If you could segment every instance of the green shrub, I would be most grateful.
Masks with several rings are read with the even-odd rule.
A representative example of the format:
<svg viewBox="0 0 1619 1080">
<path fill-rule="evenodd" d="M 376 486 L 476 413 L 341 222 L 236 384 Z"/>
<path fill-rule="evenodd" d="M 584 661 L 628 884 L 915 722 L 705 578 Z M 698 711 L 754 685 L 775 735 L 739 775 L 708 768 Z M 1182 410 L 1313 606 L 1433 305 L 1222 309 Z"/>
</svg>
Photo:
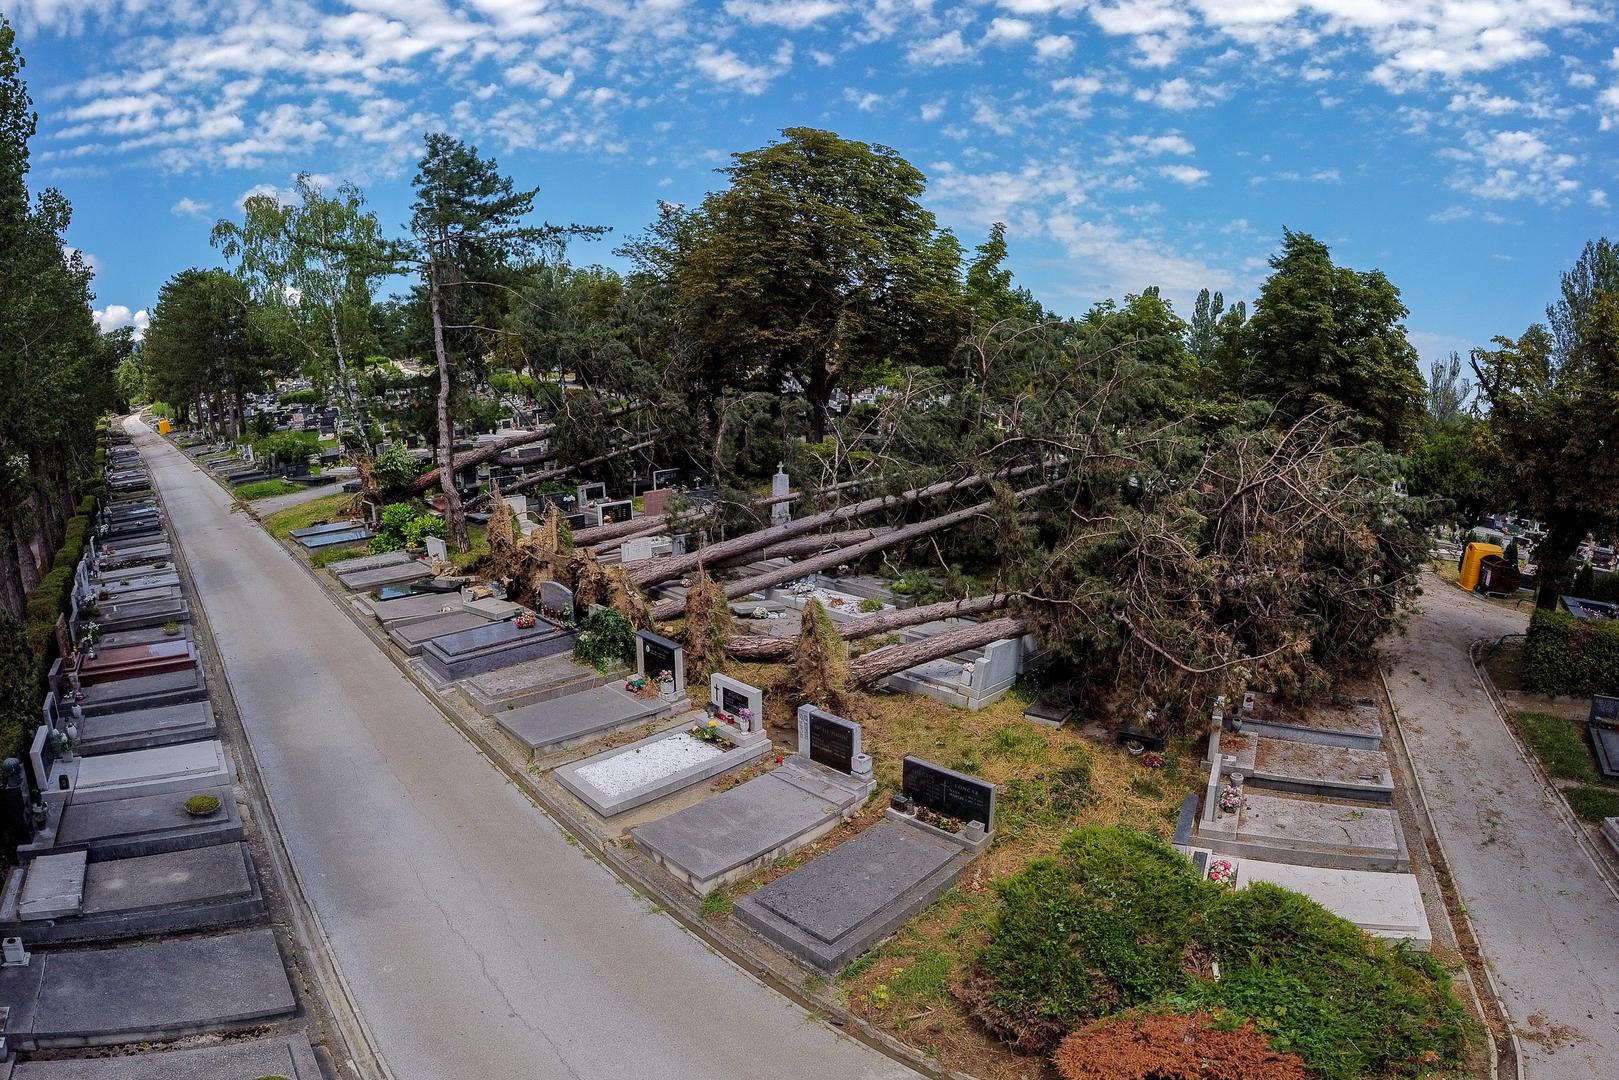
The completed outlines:
<svg viewBox="0 0 1619 1080">
<path fill-rule="evenodd" d="M 995 884 L 1001 903 L 989 926 L 990 937 L 960 995 L 974 1018 L 1021 1050 L 1045 1052 L 1079 1023 L 1137 1007 L 1185 1012 L 1211 1011 L 1236 1023 L 1249 1020 L 1278 1050 L 1295 1052 L 1327 1080 L 1367 1076 L 1418 1076 L 1455 1064 L 1465 1050 L 1466 1020 L 1444 967 L 1429 955 L 1377 941 L 1303 896 L 1261 882 L 1233 891 L 1196 878 L 1189 862 L 1169 845 L 1127 829 L 1086 827 L 1067 836 L 1058 852 Z M 1217 961 L 1221 978 L 1209 977 Z"/>
<path fill-rule="evenodd" d="M 370 550 L 376 554 L 406 547 L 420 547 L 427 536 L 444 537 L 446 530 L 445 523 L 441 519 L 420 510 L 412 504 L 402 502 L 385 505 L 382 510 L 380 526 L 376 536 L 371 539 Z"/>
<path fill-rule="evenodd" d="M 881 611 L 883 607 L 883 602 L 875 598 L 864 598 L 859 605 L 859 610 L 865 613 L 869 613 Z"/>
<path fill-rule="evenodd" d="M 1619 622 L 1579 620 L 1567 612 L 1538 610 L 1532 616 L 1523 652 L 1523 688 L 1533 693 L 1583 696 L 1619 693 Z"/>
<path fill-rule="evenodd" d="M 630 623 L 622 614 L 610 609 L 602 608 L 590 612 L 579 623 L 578 633 L 573 652 L 576 658 L 604 672 L 622 667 L 632 660 L 635 654 L 635 635 Z"/>
<path fill-rule="evenodd" d="M 318 404 L 321 396 L 313 389 L 305 389 L 286 393 L 280 396 L 279 401 L 282 405 L 305 404 Z"/>
<path fill-rule="evenodd" d="M 272 433 L 254 442 L 254 450 L 257 457 L 266 463 L 272 454 L 282 465 L 306 461 L 309 456 L 320 453 L 323 443 L 317 434 L 306 432 L 285 431 Z"/>
<path fill-rule="evenodd" d="M 385 493 L 399 489 L 410 483 L 421 471 L 417 463 L 402 445 L 396 443 L 388 446 L 375 458 L 373 464 L 380 489 Z"/>
</svg>

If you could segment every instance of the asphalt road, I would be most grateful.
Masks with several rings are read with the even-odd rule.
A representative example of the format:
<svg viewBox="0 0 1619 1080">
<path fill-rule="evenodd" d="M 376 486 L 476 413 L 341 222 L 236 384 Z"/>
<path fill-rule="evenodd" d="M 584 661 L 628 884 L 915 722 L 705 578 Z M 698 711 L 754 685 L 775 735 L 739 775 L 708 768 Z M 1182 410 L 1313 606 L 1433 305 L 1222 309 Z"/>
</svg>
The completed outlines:
<svg viewBox="0 0 1619 1080">
<path fill-rule="evenodd" d="M 767 1076 L 777 1080 L 873 1080 L 917 1075 L 812 1018 L 717 955 L 579 851 L 454 730 L 275 541 L 231 507 L 230 497 L 167 442 L 133 422 L 129 427 L 150 464 L 206 613 L 289 850 L 360 1010 L 399 1080 L 474 1078 L 481 1080 L 724 1080 Z"/>
<path fill-rule="evenodd" d="M 1557 811 L 1556 804 L 1524 760 L 1475 675 L 1466 650 L 1472 641 L 1525 631 L 1528 615 L 1490 604 L 1428 575 L 1424 596 L 1407 634 L 1388 643 L 1387 674 L 1410 758 L 1424 790 L 1458 890 L 1524 1050 L 1525 1070 L 1530 1080 L 1610 1080 L 1619 1075 L 1619 903 Z"/>
</svg>

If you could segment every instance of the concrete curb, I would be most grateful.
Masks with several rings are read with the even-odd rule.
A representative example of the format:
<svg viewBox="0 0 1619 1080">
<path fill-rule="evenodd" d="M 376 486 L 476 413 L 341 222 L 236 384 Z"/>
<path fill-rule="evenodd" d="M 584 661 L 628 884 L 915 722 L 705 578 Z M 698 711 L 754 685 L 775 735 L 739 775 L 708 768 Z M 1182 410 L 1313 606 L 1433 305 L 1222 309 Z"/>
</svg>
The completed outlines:
<svg viewBox="0 0 1619 1080">
<path fill-rule="evenodd" d="M 511 768 L 501 750 L 444 706 L 437 690 L 417 670 L 402 662 L 379 627 L 368 626 L 364 615 L 335 593 L 330 584 L 289 542 L 272 536 L 317 584 L 331 603 L 359 627 L 462 737 L 500 772 L 583 851 L 606 867 L 628 887 L 644 896 L 717 955 L 832 1028 L 932 1080 L 980 1080 L 970 1074 L 940 1067 L 909 1045 L 867 1023 L 827 995 L 811 994 L 794 981 L 804 970 L 787 958 L 767 952 L 768 945 L 755 949 L 719 933 L 694 913 L 696 907 L 685 895 L 652 878 L 624 857 L 618 846 L 601 843 L 575 812 L 546 793 L 525 770 Z M 257 514 L 251 518 L 263 528 Z"/>
<path fill-rule="evenodd" d="M 351 990 L 333 956 L 331 945 L 286 845 L 275 810 L 263 786 L 243 783 L 243 788 L 253 792 L 253 808 L 265 830 L 265 845 L 291 907 L 289 934 L 311 960 L 311 970 L 319 984 L 345 1051 L 344 1065 L 363 1080 L 395 1080 L 371 1034 Z M 170 544 L 173 562 L 181 571 L 186 591 L 199 601 L 193 607 L 193 617 L 207 642 L 221 679 L 217 684 L 230 700 L 232 709 L 240 720 L 228 669 L 220 660 L 204 607 L 196 593 L 184 549 L 177 539 Z M 152 434 L 180 454 L 185 463 L 215 481 L 237 506 L 247 507 L 227 486 L 154 430 Z M 247 760 L 255 779 L 261 775 L 249 728 L 241 722 L 243 737 L 239 750 Z M 161 489 L 155 482 L 152 489 L 160 505 L 164 504 Z M 257 515 L 250 515 L 255 524 L 259 524 Z"/>
<path fill-rule="evenodd" d="M 1379 683 L 1399 737 L 1400 754 L 1409 770 L 1417 797 L 1417 807 L 1445 867 L 1446 876 L 1454 883 L 1454 876 L 1449 869 L 1450 857 L 1435 825 L 1426 792 L 1414 764 L 1409 757 L 1400 711 L 1388 686 L 1383 668 L 1380 663 L 1377 667 Z M 1511 1051 L 1510 1069 L 1515 1080 L 1526 1080 L 1521 1044 L 1513 1028 L 1510 1015 L 1489 970 L 1489 965 L 1479 944 L 1476 929 L 1464 905 L 1459 907 L 1457 912 L 1472 941 L 1473 949 L 1481 958 L 1480 968 L 1495 1009 L 1505 1027 L 1506 1038 Z M 1499 1055 L 1495 1037 L 1486 1040 L 1491 1078 L 1498 1078 L 1501 1074 Z M 1467 984 L 1479 1016 L 1488 1031 L 1490 1026 L 1484 1016 L 1484 1010 L 1471 970 L 1467 968 L 1468 975 Z"/>
</svg>

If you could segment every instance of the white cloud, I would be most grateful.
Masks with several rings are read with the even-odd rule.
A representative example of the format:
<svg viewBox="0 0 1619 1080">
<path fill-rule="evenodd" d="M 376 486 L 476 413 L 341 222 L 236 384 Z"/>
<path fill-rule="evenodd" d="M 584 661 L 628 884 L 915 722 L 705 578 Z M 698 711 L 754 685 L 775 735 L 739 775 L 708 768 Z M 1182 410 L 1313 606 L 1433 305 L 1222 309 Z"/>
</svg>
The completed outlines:
<svg viewBox="0 0 1619 1080">
<path fill-rule="evenodd" d="M 1195 148 L 1191 142 L 1181 135 L 1172 133 L 1158 136 L 1134 135 L 1127 140 L 1130 145 L 1150 155 L 1167 154 L 1184 156 L 1194 153 Z"/>
<path fill-rule="evenodd" d="M 1074 43 L 1071 38 L 1061 35 L 1044 35 L 1035 42 L 1035 52 L 1037 57 L 1042 60 L 1054 60 L 1066 58 L 1074 52 Z"/>
<path fill-rule="evenodd" d="M 717 51 L 711 46 L 703 46 L 692 61 L 698 70 L 720 85 L 734 88 L 751 95 L 762 93 L 772 80 L 791 65 L 791 48 L 790 43 L 785 50 L 778 50 L 775 66 L 747 63 L 731 50 Z"/>
<path fill-rule="evenodd" d="M 149 326 L 149 313 L 145 308 L 133 311 L 126 306 L 114 304 L 107 307 L 93 309 L 93 318 L 99 330 L 104 333 L 125 327 L 133 327 L 135 340 L 141 340 Z"/>
<path fill-rule="evenodd" d="M 773 26 L 791 30 L 802 30 L 844 12 L 844 4 L 835 0 L 727 0 L 723 8 L 729 14 L 753 26 Z"/>
<path fill-rule="evenodd" d="M 210 204 L 192 198 L 188 196 L 182 198 L 171 207 L 171 213 L 177 216 L 186 217 L 205 217 L 211 212 L 212 208 Z"/>
<path fill-rule="evenodd" d="M 923 66 L 934 66 L 955 63 L 965 60 L 972 55 L 972 50 L 965 45 L 960 30 L 952 30 L 913 44 L 907 51 L 907 57 L 911 63 Z"/>
<path fill-rule="evenodd" d="M 861 112 L 871 112 L 885 101 L 884 95 L 875 92 L 858 90 L 851 87 L 845 89 L 843 94 L 844 100 L 851 104 Z"/>
<path fill-rule="evenodd" d="M 1135 91 L 1135 99 L 1140 102 L 1150 103 L 1171 111 L 1183 111 L 1212 105 L 1224 96 L 1224 92 L 1214 87 L 1195 85 L 1184 77 L 1177 77 L 1160 83 L 1155 87 L 1142 87 Z"/>
<path fill-rule="evenodd" d="M 1002 17 L 998 17 L 991 20 L 986 30 L 985 39 L 992 42 L 1012 42 L 1026 40 L 1033 32 L 1033 24 L 1026 20 Z"/>
<path fill-rule="evenodd" d="M 933 122 L 940 118 L 944 113 L 947 106 L 947 100 L 941 98 L 923 104 L 919 112 L 920 118 L 925 122 Z"/>
<path fill-rule="evenodd" d="M 1158 167 L 1158 171 L 1164 176 L 1178 183 L 1189 186 L 1194 186 L 1202 183 L 1210 175 L 1207 171 L 1190 165 L 1182 164 L 1171 164 Z"/>
</svg>

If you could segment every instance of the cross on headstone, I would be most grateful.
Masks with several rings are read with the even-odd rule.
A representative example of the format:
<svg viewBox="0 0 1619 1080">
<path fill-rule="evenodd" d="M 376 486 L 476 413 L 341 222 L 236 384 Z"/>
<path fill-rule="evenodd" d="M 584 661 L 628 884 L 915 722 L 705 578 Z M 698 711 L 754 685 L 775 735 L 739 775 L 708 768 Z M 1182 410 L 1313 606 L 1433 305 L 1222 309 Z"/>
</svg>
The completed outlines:
<svg viewBox="0 0 1619 1080">
<path fill-rule="evenodd" d="M 711 688 L 710 705 L 713 710 L 735 719 L 740 730 L 747 734 L 763 730 L 763 692 L 758 688 L 719 673 L 713 673 L 710 680 Z"/>
</svg>

